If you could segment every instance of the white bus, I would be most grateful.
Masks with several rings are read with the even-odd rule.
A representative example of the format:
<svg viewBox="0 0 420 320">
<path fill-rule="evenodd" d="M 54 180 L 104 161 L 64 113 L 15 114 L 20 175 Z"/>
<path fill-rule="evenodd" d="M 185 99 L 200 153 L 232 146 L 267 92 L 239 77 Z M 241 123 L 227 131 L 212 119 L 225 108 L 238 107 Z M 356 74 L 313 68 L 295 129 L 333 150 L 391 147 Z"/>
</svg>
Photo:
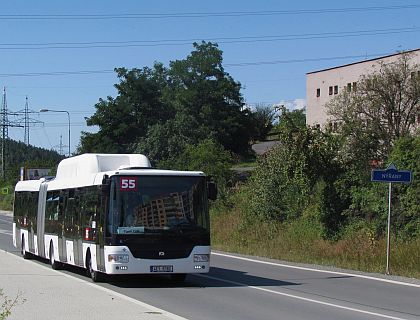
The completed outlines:
<svg viewBox="0 0 420 320">
<path fill-rule="evenodd" d="M 56 177 L 18 182 L 15 188 L 13 231 L 13 243 L 16 248 L 20 248 L 23 257 L 27 259 L 34 255 L 49 259 L 52 268 L 56 269 L 68 264 L 85 268 L 93 281 L 102 281 L 105 274 L 169 274 L 173 280 L 183 281 L 187 273 L 205 273 L 209 271 L 210 261 L 210 230 L 208 208 L 208 199 L 215 199 L 217 191 L 214 184 L 209 181 L 203 172 L 178 171 L 153 169 L 145 156 L 138 154 L 84 154 L 61 161 L 58 166 Z"/>
</svg>

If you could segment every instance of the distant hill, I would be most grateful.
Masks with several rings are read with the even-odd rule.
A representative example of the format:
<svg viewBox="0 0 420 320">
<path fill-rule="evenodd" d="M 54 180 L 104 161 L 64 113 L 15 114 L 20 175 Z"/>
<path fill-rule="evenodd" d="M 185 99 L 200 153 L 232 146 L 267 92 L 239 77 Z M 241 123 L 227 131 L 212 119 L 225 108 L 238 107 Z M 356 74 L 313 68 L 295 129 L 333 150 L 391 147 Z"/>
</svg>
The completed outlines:
<svg viewBox="0 0 420 320">
<path fill-rule="evenodd" d="M 6 172 L 5 170 L 6 177 L 5 182 L 15 183 L 19 177 L 19 167 L 36 168 L 56 168 L 57 164 L 65 157 L 54 151 L 41 148 L 29 145 L 29 147 L 22 142 L 18 142 L 14 140 L 8 139 L 6 142 L 6 157 L 5 161 L 6 165 Z"/>
</svg>

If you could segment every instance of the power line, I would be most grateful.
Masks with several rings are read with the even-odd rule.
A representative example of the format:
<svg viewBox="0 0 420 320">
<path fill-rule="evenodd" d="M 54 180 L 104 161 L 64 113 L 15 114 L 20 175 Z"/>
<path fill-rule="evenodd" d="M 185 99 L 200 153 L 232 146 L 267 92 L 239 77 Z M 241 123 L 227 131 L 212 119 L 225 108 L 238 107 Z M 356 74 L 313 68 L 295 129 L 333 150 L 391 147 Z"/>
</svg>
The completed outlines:
<svg viewBox="0 0 420 320">
<path fill-rule="evenodd" d="M 344 56 L 324 57 L 312 58 L 296 59 L 282 60 L 262 61 L 252 62 L 232 63 L 228 63 L 224 64 L 224 67 L 237 67 L 256 66 L 263 65 L 286 64 L 308 62 L 330 61 L 334 60 L 353 59 L 367 58 L 385 56 L 392 54 L 393 53 L 373 53 L 375 54 L 352 55 Z M 74 75 L 82 75 L 108 73 L 113 73 L 115 70 L 91 70 L 87 71 L 65 71 L 47 72 L 25 73 L 0 73 L 0 77 L 22 77 L 45 76 L 51 76 Z"/>
<path fill-rule="evenodd" d="M 332 60 L 353 59 L 383 56 L 389 55 L 391 53 L 384 53 L 380 54 L 372 54 L 356 55 L 342 56 L 328 57 L 312 58 L 298 59 L 284 60 L 262 61 L 254 62 L 232 63 L 224 64 L 225 67 L 234 67 L 255 66 L 266 65 L 283 64 L 298 63 L 307 62 L 311 62 L 328 61 Z"/>
<path fill-rule="evenodd" d="M 253 11 L 235 11 L 213 12 L 192 12 L 170 13 L 133 13 L 111 14 L 6 14 L 0 15 L 0 20 L 99 20 L 122 19 L 158 19 L 179 18 L 183 19 L 188 18 L 202 18 L 225 17 L 238 17 L 261 16 L 290 15 L 315 14 L 348 13 L 361 12 L 384 11 L 411 9 L 416 9 L 420 7 L 420 5 L 397 5 L 393 6 L 382 6 L 360 7 L 335 8 L 315 9 L 287 10 L 275 10 Z"/>
<path fill-rule="evenodd" d="M 76 75 L 80 75 L 99 74 L 110 73 L 114 73 L 114 70 L 109 69 L 107 70 L 98 70 L 76 71 L 64 71 L 48 72 L 44 72 L 22 73 L 8 73 L 0 74 L 0 77 L 18 77 L 25 76 L 23 77 L 42 76 L 57 76 Z"/>
<path fill-rule="evenodd" d="M 191 45 L 192 42 L 208 41 L 223 44 L 248 43 L 286 41 L 340 38 L 383 35 L 420 32 L 420 27 L 406 27 L 404 28 L 376 29 L 370 30 L 364 30 L 337 32 L 279 35 L 246 36 L 242 37 L 214 37 L 210 38 L 172 39 L 150 40 L 109 41 L 70 42 L 27 43 L 0 43 L 0 50 L 34 50 L 57 49 L 78 49 L 101 48 L 116 48 L 139 47 L 172 46 Z"/>
</svg>

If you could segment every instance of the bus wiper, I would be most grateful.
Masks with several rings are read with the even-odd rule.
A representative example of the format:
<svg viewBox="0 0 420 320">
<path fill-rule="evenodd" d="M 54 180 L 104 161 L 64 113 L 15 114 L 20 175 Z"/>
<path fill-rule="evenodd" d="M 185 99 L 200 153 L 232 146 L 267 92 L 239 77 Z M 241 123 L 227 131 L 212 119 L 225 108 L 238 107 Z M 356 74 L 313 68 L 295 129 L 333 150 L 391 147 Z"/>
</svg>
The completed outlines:
<svg viewBox="0 0 420 320">
<path fill-rule="evenodd" d="M 173 227 L 182 226 L 188 226 L 195 227 L 194 225 L 187 221 L 182 221 L 178 223 L 172 225 Z"/>
</svg>

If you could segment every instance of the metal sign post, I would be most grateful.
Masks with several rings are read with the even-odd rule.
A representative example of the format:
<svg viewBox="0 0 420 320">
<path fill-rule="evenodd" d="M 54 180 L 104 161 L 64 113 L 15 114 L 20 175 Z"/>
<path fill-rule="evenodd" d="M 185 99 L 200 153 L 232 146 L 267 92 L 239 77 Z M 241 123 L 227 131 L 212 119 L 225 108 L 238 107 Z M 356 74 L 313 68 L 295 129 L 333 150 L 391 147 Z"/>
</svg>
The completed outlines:
<svg viewBox="0 0 420 320">
<path fill-rule="evenodd" d="M 389 191 L 388 208 L 388 212 L 387 231 L 387 247 L 386 266 L 386 274 L 389 275 L 390 273 L 390 237 L 391 217 L 391 204 L 392 188 L 392 184 L 393 183 L 389 182 Z"/>
<path fill-rule="evenodd" d="M 386 274 L 389 275 L 390 273 L 390 239 L 391 217 L 391 206 L 392 186 L 392 182 L 403 183 L 410 183 L 412 179 L 412 172 L 407 170 L 397 170 L 396 166 L 392 163 L 384 170 L 372 170 L 371 175 L 371 182 L 388 182 L 389 184 L 388 214 L 387 231 L 387 243 L 386 266 Z"/>
</svg>

